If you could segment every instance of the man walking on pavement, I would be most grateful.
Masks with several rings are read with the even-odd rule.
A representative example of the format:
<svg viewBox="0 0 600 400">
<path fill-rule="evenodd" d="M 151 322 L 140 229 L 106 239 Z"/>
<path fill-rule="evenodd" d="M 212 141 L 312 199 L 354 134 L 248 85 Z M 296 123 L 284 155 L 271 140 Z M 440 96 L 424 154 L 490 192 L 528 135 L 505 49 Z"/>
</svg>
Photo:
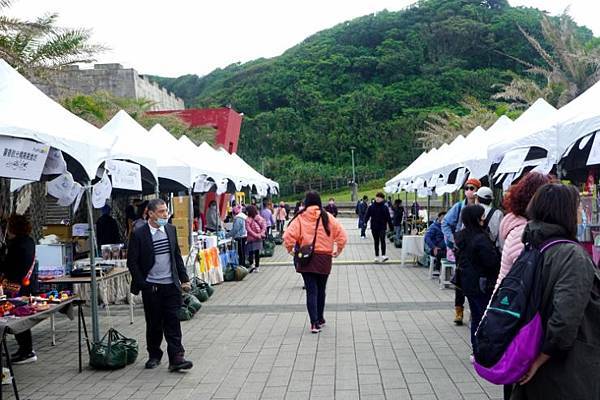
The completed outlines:
<svg viewBox="0 0 600 400">
<path fill-rule="evenodd" d="M 386 230 L 388 226 L 393 226 L 388 207 L 385 203 L 385 197 L 383 193 L 380 192 L 376 194 L 375 202 L 369 206 L 364 221 L 365 226 L 371 219 L 371 229 L 374 241 L 375 256 L 375 262 L 377 263 L 386 261 L 390 258 L 386 256 Z M 381 258 L 379 254 L 380 245 L 381 247 Z"/>
<path fill-rule="evenodd" d="M 365 235 L 366 228 L 365 217 L 369 206 L 368 203 L 368 198 L 366 195 L 357 203 L 355 212 L 358 216 L 358 226 L 361 231 L 361 239 L 366 239 L 366 233 Z"/>
<path fill-rule="evenodd" d="M 160 363 L 163 353 L 161 346 L 163 335 L 167 343 L 167 350 L 169 361 L 169 371 L 189 370 L 193 367 L 192 362 L 185 359 L 180 322 L 177 313 L 182 304 L 182 291 L 190 291 L 191 287 L 178 244 L 176 228 L 168 223 L 168 210 L 165 202 L 160 199 L 152 199 L 148 204 L 148 223 L 134 230 L 129 241 L 127 265 L 132 277 L 131 293 L 138 294 L 141 290 L 146 323 L 146 339 L 149 358 L 145 365 L 147 369 L 156 368 Z"/>
<path fill-rule="evenodd" d="M 454 252 L 454 234 L 464 228 L 463 227 L 460 217 L 462 209 L 468 205 L 474 205 L 476 200 L 476 192 L 481 186 L 481 182 L 475 178 L 469 178 L 464 187 L 465 199 L 456 203 L 447 213 L 442 222 L 442 230 L 446 243 L 446 248 Z M 465 297 L 461 289 L 455 286 L 455 316 L 454 323 L 457 325 L 462 325 L 463 321 Z M 460 286 L 460 276 L 457 271 L 455 274 L 456 285 Z"/>
</svg>

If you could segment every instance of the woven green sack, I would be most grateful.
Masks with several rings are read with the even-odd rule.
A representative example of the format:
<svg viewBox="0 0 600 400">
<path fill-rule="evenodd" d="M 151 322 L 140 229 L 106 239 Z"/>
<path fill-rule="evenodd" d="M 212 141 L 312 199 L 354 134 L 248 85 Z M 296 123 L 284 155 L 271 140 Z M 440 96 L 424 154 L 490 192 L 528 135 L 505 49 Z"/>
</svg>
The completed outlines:
<svg viewBox="0 0 600 400">
<path fill-rule="evenodd" d="M 211 297 L 214 293 L 215 290 L 213 286 L 208 283 L 207 282 L 205 288 L 207 292 L 209 297 Z"/>
<path fill-rule="evenodd" d="M 204 302 L 208 300 L 209 298 L 207 290 L 203 288 L 195 287 L 197 288 L 192 289 L 192 292 L 191 292 L 200 302 Z"/>
<path fill-rule="evenodd" d="M 214 287 L 207 282 L 197 277 L 194 277 L 192 281 L 192 288 L 205 289 L 208 295 L 208 297 L 212 296 L 214 292 Z"/>
<path fill-rule="evenodd" d="M 90 366 L 96 369 L 107 369 L 111 370 L 125 367 L 128 363 L 128 350 L 132 351 L 132 343 L 129 345 L 123 342 L 124 336 L 114 329 L 112 327 L 102 338 L 99 342 L 93 343 L 90 349 L 89 358 L 89 362 Z M 137 357 L 137 342 L 135 342 L 136 353 L 133 362 Z"/>
<path fill-rule="evenodd" d="M 235 269 L 231 267 L 227 267 L 224 272 L 224 281 L 230 282 L 231 281 L 235 281 L 236 279 L 235 273 Z"/>
<path fill-rule="evenodd" d="M 184 306 L 181 306 L 177 312 L 178 319 L 181 321 L 187 321 L 193 318 L 193 313 L 189 310 L 187 306 L 183 305 Z"/>
<path fill-rule="evenodd" d="M 189 309 L 192 314 L 194 314 L 201 309 L 202 305 L 198 298 L 197 298 L 193 295 L 189 293 L 184 293 L 183 296 L 183 301 L 185 306 Z"/>
<path fill-rule="evenodd" d="M 239 266 L 235 268 L 235 280 L 237 281 L 241 281 L 247 276 L 249 272 L 248 272 L 247 268 L 246 268 L 242 266 Z"/>
</svg>

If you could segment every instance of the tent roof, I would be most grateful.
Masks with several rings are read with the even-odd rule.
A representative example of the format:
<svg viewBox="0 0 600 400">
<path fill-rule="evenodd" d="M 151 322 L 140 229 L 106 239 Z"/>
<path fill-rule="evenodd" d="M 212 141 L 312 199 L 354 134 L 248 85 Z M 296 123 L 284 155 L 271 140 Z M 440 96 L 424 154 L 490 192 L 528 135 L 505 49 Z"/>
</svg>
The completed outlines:
<svg viewBox="0 0 600 400">
<path fill-rule="evenodd" d="M 158 169 L 157 160 L 160 156 L 153 146 L 140 146 L 141 143 L 145 143 L 149 137 L 148 132 L 136 121 L 123 110 L 121 110 L 99 130 L 115 139 L 111 152 L 111 158 L 128 159 L 141 165 L 148 169 L 157 181 L 158 177 Z"/>
<path fill-rule="evenodd" d="M 192 187 L 196 177 L 200 174 L 199 170 L 191 165 L 191 161 L 186 156 L 180 157 L 181 151 L 181 147 L 176 139 L 160 124 L 157 124 L 150 129 L 149 133 L 152 140 L 156 141 L 156 145 L 165 156 L 161 157 L 156 160 L 158 165 L 158 173 L 159 177 L 174 181 L 182 185 L 186 188 Z"/>
<path fill-rule="evenodd" d="M 4 60 L 0 59 L 0 135 L 10 136 L 34 140 L 51 146 L 62 151 L 78 162 L 83 169 L 82 176 L 74 175 L 77 180 L 94 178 L 98 167 L 109 157 L 111 143 L 109 139 L 100 134 L 97 128 L 71 113 L 47 96 L 10 66 Z"/>
</svg>

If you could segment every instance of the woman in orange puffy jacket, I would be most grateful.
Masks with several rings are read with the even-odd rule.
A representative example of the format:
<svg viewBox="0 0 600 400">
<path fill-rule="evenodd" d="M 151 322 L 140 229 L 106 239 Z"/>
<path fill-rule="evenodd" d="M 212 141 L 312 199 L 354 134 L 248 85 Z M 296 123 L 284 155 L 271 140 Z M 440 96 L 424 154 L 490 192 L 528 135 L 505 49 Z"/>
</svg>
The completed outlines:
<svg viewBox="0 0 600 400">
<path fill-rule="evenodd" d="M 307 309 L 310 317 L 312 333 L 318 333 L 325 323 L 324 314 L 326 284 L 332 265 L 332 258 L 337 257 L 342 251 L 347 241 L 347 234 L 337 219 L 323 209 L 319 193 L 315 191 L 310 191 L 306 193 L 305 204 L 305 209 L 298 213 L 290 223 L 283 236 L 285 248 L 293 255 L 295 249 L 314 244 L 312 255 L 305 264 L 296 263 L 296 271 L 302 274 L 307 294 Z"/>
</svg>

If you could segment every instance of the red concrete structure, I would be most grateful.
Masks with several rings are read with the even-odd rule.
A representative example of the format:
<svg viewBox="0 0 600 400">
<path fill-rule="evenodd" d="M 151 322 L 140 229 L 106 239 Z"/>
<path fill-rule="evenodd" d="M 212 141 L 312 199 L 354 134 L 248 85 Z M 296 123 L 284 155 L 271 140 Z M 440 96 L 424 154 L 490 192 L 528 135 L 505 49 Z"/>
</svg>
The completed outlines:
<svg viewBox="0 0 600 400">
<path fill-rule="evenodd" d="M 149 114 L 171 114 L 176 115 L 186 122 L 192 127 L 214 127 L 217 131 L 215 144 L 224 148 L 230 153 L 237 152 L 241 126 L 243 115 L 238 113 L 231 108 L 223 107 L 225 108 L 197 109 L 191 109 L 167 111 L 161 111 L 149 112 Z"/>
<path fill-rule="evenodd" d="M 237 152 L 243 114 L 238 113 L 231 108 L 225 107 L 223 108 L 199 109 L 192 109 L 148 112 L 148 114 L 169 114 L 177 116 L 192 127 L 211 127 L 216 129 L 215 145 L 223 147 L 230 153 Z M 208 205 L 212 200 L 217 200 L 220 212 L 222 218 L 225 218 L 227 210 L 228 195 L 217 196 L 215 193 L 207 193 L 205 197 L 205 202 L 204 213 L 206 213 Z"/>
</svg>

